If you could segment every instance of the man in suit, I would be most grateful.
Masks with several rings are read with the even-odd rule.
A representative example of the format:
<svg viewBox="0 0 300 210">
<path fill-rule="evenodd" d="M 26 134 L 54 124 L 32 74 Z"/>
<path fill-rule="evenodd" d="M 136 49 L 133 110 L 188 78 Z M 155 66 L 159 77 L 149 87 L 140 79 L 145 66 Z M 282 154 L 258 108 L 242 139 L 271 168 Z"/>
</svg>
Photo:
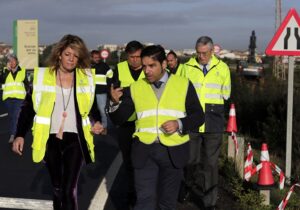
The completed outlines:
<svg viewBox="0 0 300 210">
<path fill-rule="evenodd" d="M 204 115 L 195 90 L 192 84 L 185 78 L 174 75 L 169 75 L 166 71 L 167 64 L 165 52 L 161 46 L 155 45 L 144 48 L 141 54 L 142 61 L 145 78 L 131 84 L 130 88 L 115 88 L 112 86 L 110 92 L 111 96 L 109 110 L 110 118 L 117 124 L 121 124 L 129 118 L 132 113 L 136 112 L 137 118 L 135 122 L 135 131 L 133 135 L 133 139 L 131 155 L 134 169 L 134 177 L 137 200 L 134 210 L 147 210 L 162 209 L 175 210 L 176 206 L 178 193 L 183 175 L 183 168 L 186 164 L 189 158 L 189 137 L 187 134 L 191 131 L 197 131 L 198 127 L 204 122 Z"/>
<path fill-rule="evenodd" d="M 215 208 L 218 196 L 218 160 L 222 145 L 224 126 L 224 102 L 229 99 L 231 90 L 231 80 L 229 66 L 214 55 L 214 47 L 213 40 L 207 36 L 203 36 L 198 38 L 195 45 L 196 56 L 189 59 L 189 61 L 184 64 L 182 76 L 188 78 L 193 84 L 199 97 L 200 103 L 205 113 L 205 123 L 199 128 L 198 132 L 190 132 L 191 155 L 186 172 L 186 183 L 188 190 L 192 190 L 194 186 L 201 188 L 202 195 L 201 200 L 206 210 L 214 210 Z M 194 168 L 200 169 L 195 177 L 194 175 Z"/>
</svg>

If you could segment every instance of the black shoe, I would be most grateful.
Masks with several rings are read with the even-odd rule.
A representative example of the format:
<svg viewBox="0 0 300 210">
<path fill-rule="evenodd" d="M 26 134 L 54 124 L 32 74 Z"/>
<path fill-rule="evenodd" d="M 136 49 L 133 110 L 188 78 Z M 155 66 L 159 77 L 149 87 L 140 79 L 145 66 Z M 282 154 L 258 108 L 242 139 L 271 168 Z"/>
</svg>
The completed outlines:
<svg viewBox="0 0 300 210">
<path fill-rule="evenodd" d="M 216 210 L 216 207 L 214 206 L 208 206 L 210 207 L 205 207 L 205 210 Z"/>
<path fill-rule="evenodd" d="M 130 207 L 134 207 L 135 204 L 137 199 L 136 197 L 136 193 L 134 192 L 129 192 L 128 195 L 128 202 Z"/>
<path fill-rule="evenodd" d="M 190 194 L 191 195 L 189 191 L 186 187 L 181 187 L 180 192 L 179 190 L 178 201 L 179 203 L 183 203 L 182 204 L 187 202 L 190 201 L 190 196 L 191 198 Z"/>
</svg>

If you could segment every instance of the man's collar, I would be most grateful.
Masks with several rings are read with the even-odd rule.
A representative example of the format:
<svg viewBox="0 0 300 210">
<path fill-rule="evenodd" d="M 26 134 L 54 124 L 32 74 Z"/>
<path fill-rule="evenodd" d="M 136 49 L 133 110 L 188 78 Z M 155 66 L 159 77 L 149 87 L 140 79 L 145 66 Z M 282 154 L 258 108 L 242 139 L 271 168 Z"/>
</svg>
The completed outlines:
<svg viewBox="0 0 300 210">
<path fill-rule="evenodd" d="M 169 77 L 167 72 L 165 71 L 163 76 L 161 77 L 159 81 L 163 81 L 161 82 L 166 83 L 168 79 L 168 77 Z"/>
</svg>

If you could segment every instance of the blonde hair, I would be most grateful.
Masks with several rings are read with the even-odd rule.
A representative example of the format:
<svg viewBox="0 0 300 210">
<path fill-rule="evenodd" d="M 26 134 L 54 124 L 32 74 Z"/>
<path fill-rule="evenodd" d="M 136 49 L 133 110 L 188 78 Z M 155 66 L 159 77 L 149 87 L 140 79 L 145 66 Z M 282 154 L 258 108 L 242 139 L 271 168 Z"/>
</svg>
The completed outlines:
<svg viewBox="0 0 300 210">
<path fill-rule="evenodd" d="M 76 67 L 81 69 L 83 70 L 90 67 L 90 55 L 88 50 L 83 40 L 79 37 L 75 35 L 68 34 L 68 35 L 63 36 L 61 40 L 57 43 L 56 43 L 52 49 L 50 56 L 48 58 L 47 63 L 49 67 L 50 65 L 50 70 L 54 72 L 58 70 L 60 66 L 60 60 L 59 58 L 64 50 L 69 47 L 74 50 L 78 52 L 78 62 Z"/>
</svg>

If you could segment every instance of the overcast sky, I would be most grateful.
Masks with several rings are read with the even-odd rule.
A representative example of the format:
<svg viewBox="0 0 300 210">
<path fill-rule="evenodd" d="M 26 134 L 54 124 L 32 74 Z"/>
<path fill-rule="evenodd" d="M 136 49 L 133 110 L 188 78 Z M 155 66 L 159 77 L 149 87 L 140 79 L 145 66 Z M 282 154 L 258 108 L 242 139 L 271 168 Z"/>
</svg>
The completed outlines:
<svg viewBox="0 0 300 210">
<path fill-rule="evenodd" d="M 144 42 L 149 42 L 160 44 L 169 49 L 181 49 L 194 48 L 194 43 L 199 36 L 206 35 L 211 36 L 215 42 L 223 48 L 233 50 L 247 50 L 249 43 L 249 38 L 252 30 L 256 31 L 258 51 L 264 51 L 275 32 L 275 6 L 276 0 L 147 0 L 31 0 L 0 0 L 0 42 L 12 44 L 12 25 L 14 20 L 21 19 L 37 19 L 39 23 L 39 44 L 51 44 L 57 41 L 64 35 L 69 33 L 78 35 L 84 39 L 87 45 L 91 49 L 105 43 L 114 44 L 123 44 L 135 39 Z M 282 20 L 286 15 L 289 9 L 294 7 L 300 15 L 300 0 L 282 0 Z"/>
</svg>

